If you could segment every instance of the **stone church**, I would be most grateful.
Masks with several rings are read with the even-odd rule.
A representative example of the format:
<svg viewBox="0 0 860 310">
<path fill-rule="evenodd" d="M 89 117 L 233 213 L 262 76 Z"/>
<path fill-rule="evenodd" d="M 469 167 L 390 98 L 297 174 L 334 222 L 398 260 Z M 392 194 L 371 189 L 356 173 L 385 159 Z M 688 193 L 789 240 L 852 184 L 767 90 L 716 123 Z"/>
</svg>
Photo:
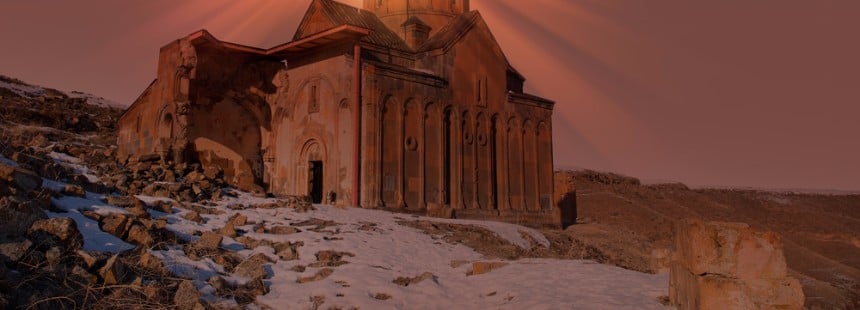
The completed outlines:
<svg viewBox="0 0 860 310">
<path fill-rule="evenodd" d="M 557 226 L 563 217 L 553 198 L 552 101 L 523 92 L 524 78 L 510 63 L 479 12 L 470 10 L 470 0 L 365 0 L 361 9 L 330 0 L 313 0 L 291 41 L 266 50 L 222 41 L 202 30 L 161 47 L 157 76 L 120 119 L 118 141 L 121 162 L 155 154 L 167 161 L 192 162 L 221 167 L 230 182 L 241 189 L 277 195 L 309 195 L 316 203 L 389 209 L 440 216 L 488 219 Z"/>
</svg>

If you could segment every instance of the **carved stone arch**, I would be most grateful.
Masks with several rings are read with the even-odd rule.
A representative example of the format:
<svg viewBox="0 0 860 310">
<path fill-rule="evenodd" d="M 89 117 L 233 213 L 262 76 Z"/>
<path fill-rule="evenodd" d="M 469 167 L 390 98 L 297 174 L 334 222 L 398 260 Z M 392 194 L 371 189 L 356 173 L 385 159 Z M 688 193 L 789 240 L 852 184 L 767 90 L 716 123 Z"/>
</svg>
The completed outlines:
<svg viewBox="0 0 860 310">
<path fill-rule="evenodd" d="M 321 143 L 319 138 L 315 136 L 310 136 L 312 137 L 307 137 L 299 150 L 298 158 L 305 161 L 314 160 L 325 161 L 327 157 L 327 151 L 325 147 L 325 144 Z"/>
</svg>

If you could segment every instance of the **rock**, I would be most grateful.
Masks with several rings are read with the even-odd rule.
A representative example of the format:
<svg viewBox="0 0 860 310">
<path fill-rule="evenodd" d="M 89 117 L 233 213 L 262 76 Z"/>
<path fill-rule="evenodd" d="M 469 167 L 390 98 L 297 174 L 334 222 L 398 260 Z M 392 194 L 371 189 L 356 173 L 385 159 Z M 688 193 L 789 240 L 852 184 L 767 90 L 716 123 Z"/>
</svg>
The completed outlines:
<svg viewBox="0 0 860 310">
<path fill-rule="evenodd" d="M 141 204 L 135 204 L 135 205 L 131 207 L 126 209 L 132 216 L 139 218 L 147 219 L 151 217 L 150 216 L 145 207 L 145 205 Z"/>
<path fill-rule="evenodd" d="M 116 285 L 122 283 L 126 276 L 126 269 L 123 263 L 119 259 L 119 255 L 115 255 L 108 259 L 103 267 L 99 269 L 99 273 L 105 285 Z"/>
<path fill-rule="evenodd" d="M 234 238 L 237 237 L 237 233 L 233 223 L 228 221 L 225 225 L 220 231 L 223 236 L 228 237 Z"/>
<path fill-rule="evenodd" d="M 21 239 L 23 240 L 12 242 L 8 242 L 0 244 L 0 256 L 4 256 L 13 262 L 16 262 L 22 258 L 29 251 L 33 244 L 29 239 Z"/>
<path fill-rule="evenodd" d="M 215 276 L 210 277 L 207 282 L 215 289 L 218 294 L 222 294 L 228 290 L 229 289 L 230 289 L 229 285 L 225 279 L 223 277 L 215 275 Z"/>
<path fill-rule="evenodd" d="M 257 296 L 261 296 L 269 293 L 269 289 L 261 279 L 255 279 L 239 287 L 234 291 L 235 296 L 238 303 L 243 304 L 248 304 L 254 302 Z"/>
<path fill-rule="evenodd" d="M 781 242 L 778 236 L 771 232 L 759 232 L 742 223 L 732 223 L 704 222 L 700 220 L 681 220 L 676 228 L 675 252 L 670 271 L 670 302 L 679 309 L 803 309 L 805 298 L 799 281 L 788 275 Z"/>
<path fill-rule="evenodd" d="M 69 196 L 82 197 L 86 197 L 86 193 L 82 186 L 74 185 L 66 184 L 61 191 L 61 194 Z"/>
<path fill-rule="evenodd" d="M 278 235 L 285 235 L 294 234 L 302 231 L 294 227 L 290 226 L 276 226 L 269 229 L 265 229 L 266 233 Z"/>
<path fill-rule="evenodd" d="M 351 253 L 345 252 L 340 252 L 328 250 L 329 251 L 321 251 L 316 254 L 317 262 L 308 266 L 311 267 L 336 267 L 344 265 L 349 263 L 348 261 L 344 261 L 343 258 L 348 256 L 353 258 L 355 255 Z"/>
<path fill-rule="evenodd" d="M 508 265 L 508 263 L 502 262 L 474 262 L 472 265 L 472 270 L 466 274 L 469 276 L 478 275 L 489 273 L 494 270 L 499 269 Z"/>
<path fill-rule="evenodd" d="M 410 285 L 419 283 L 425 280 L 432 279 L 435 283 L 437 278 L 434 274 L 429 272 L 425 272 L 418 276 L 410 278 L 404 277 L 399 277 L 391 282 L 405 287 Z"/>
<path fill-rule="evenodd" d="M 12 197 L 0 197 L 0 219 L 2 219 L 2 225 L 0 225 L 0 235 L 11 236 L 22 236 L 26 235 L 33 223 L 39 220 L 47 219 L 47 215 L 44 210 L 34 203 L 27 203 L 15 201 Z M 0 187 L 3 187 L 2 183 L 0 183 Z"/>
<path fill-rule="evenodd" d="M 189 280 L 183 280 L 179 285 L 174 296 L 173 301 L 177 309 L 182 310 L 200 309 L 204 309 L 203 305 L 200 302 L 200 298 L 202 295 L 196 288 L 193 282 Z"/>
<path fill-rule="evenodd" d="M 99 261 L 99 258 L 94 255 L 93 255 L 86 251 L 82 250 L 77 250 L 79 251 L 76 251 L 77 256 L 82 260 L 88 269 L 92 269 Z"/>
<path fill-rule="evenodd" d="M 274 243 L 273 247 L 276 253 L 281 260 L 286 261 L 298 260 L 299 256 L 297 248 L 303 245 L 302 241 L 295 243 Z"/>
<path fill-rule="evenodd" d="M 219 234 L 212 232 L 204 232 L 200 238 L 194 244 L 197 249 L 204 250 L 217 250 L 222 242 L 223 236 Z"/>
<path fill-rule="evenodd" d="M 101 228 L 102 230 L 120 238 L 124 238 L 129 229 L 132 223 L 126 214 L 113 213 L 104 218 L 101 223 Z"/>
<path fill-rule="evenodd" d="M 79 248 L 83 245 L 83 238 L 81 234 L 78 230 L 75 221 L 70 218 L 51 218 L 49 219 L 41 220 L 34 222 L 30 229 L 30 233 L 43 232 L 55 236 L 65 243 L 69 248 L 75 250 Z"/>
<path fill-rule="evenodd" d="M 333 270 L 329 268 L 323 268 L 318 271 L 314 276 L 306 277 L 302 277 L 298 278 L 296 282 L 301 284 L 318 281 L 322 280 L 328 277 L 334 273 L 334 270 Z"/>
<path fill-rule="evenodd" d="M 141 163 L 146 163 L 148 164 L 153 162 L 157 162 L 161 160 L 161 156 L 157 154 L 147 154 L 141 156 L 137 158 L 137 161 Z M 149 168 L 145 169 L 148 170 L 148 169 Z"/>
<path fill-rule="evenodd" d="M 190 211 L 182 216 L 184 219 L 195 222 L 200 223 L 205 223 L 205 219 L 197 212 L 193 211 Z"/>
<path fill-rule="evenodd" d="M 55 246 L 45 251 L 45 257 L 47 261 L 50 266 L 55 266 L 59 264 L 61 260 L 63 255 L 63 250 L 58 247 Z"/>
<path fill-rule="evenodd" d="M 98 281 L 98 277 L 92 274 L 88 271 L 80 266 L 74 266 L 71 272 L 72 275 L 76 276 L 85 281 L 87 285 L 92 285 L 97 283 Z"/>
<path fill-rule="evenodd" d="M 232 223 L 236 226 L 244 226 L 246 225 L 248 220 L 247 216 L 243 215 L 239 213 L 237 213 L 229 219 L 228 222 Z"/>
<path fill-rule="evenodd" d="M 264 269 L 264 264 L 273 262 L 269 257 L 261 253 L 257 253 L 236 266 L 234 273 L 239 276 L 245 277 L 253 279 L 265 279 L 269 277 L 268 272 Z"/>
<path fill-rule="evenodd" d="M 42 186 L 42 178 L 34 172 L 16 167 L 10 166 L 0 163 L 0 181 L 4 181 L 11 186 L 12 186 L 22 193 L 27 193 L 32 192 L 38 189 Z"/>
<path fill-rule="evenodd" d="M 203 174 L 207 179 L 212 180 L 219 178 L 221 176 L 222 172 L 220 168 L 216 166 L 209 166 L 204 168 Z"/>
<path fill-rule="evenodd" d="M 161 271 L 165 271 L 165 267 L 162 261 L 157 257 L 153 255 L 148 251 L 144 251 L 140 256 L 139 261 L 139 265 L 144 268 L 151 270 Z"/>
<path fill-rule="evenodd" d="M 154 244 L 154 240 L 148 230 L 143 226 L 139 224 L 134 224 L 131 228 L 128 233 L 126 240 L 133 244 L 140 245 L 146 247 L 150 247 Z"/>
<path fill-rule="evenodd" d="M 159 200 L 152 203 L 151 208 L 157 211 L 169 214 L 173 214 L 173 205 L 171 202 Z"/>
</svg>

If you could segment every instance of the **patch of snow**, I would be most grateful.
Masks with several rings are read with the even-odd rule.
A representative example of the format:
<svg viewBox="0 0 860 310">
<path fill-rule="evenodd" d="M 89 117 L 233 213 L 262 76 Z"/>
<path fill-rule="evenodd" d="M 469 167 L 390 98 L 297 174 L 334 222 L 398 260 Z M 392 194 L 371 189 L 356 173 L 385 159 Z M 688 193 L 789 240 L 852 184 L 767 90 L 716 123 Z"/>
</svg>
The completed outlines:
<svg viewBox="0 0 860 310">
<path fill-rule="evenodd" d="M 71 98 L 78 98 L 85 99 L 88 104 L 102 107 L 125 108 L 128 106 L 102 97 L 91 94 L 78 91 L 72 91 L 65 94 Z"/>
<path fill-rule="evenodd" d="M 0 79 L 0 88 L 4 88 L 9 90 L 13 92 L 22 97 L 29 98 L 35 98 L 40 96 L 44 94 L 45 90 L 44 88 L 25 84 L 13 83 L 7 82 Z"/>
<path fill-rule="evenodd" d="M 186 256 L 181 246 L 174 246 L 167 250 L 161 251 L 156 251 L 150 250 L 150 253 L 157 258 L 161 259 L 167 269 L 172 273 L 177 276 L 198 281 L 206 281 L 213 276 L 225 273 L 224 267 L 216 263 L 211 258 L 206 258 L 199 261 L 192 260 Z"/>
<path fill-rule="evenodd" d="M 239 213 L 248 217 L 249 224 L 235 228 L 245 231 L 244 236 L 275 242 L 303 242 L 304 246 L 298 247 L 299 260 L 279 261 L 264 266 L 272 276 L 267 282 L 272 292 L 256 299 L 260 304 L 276 308 L 313 308 L 310 296 L 325 296 L 324 308 L 404 309 L 421 305 L 436 309 L 454 308 L 529 309 L 581 308 L 586 309 L 664 309 L 657 298 L 668 293 L 668 275 L 651 275 L 586 261 L 543 259 L 526 259 L 504 262 L 510 264 L 484 275 L 466 276 L 471 264 L 452 267 L 452 261 L 486 261 L 480 254 L 465 245 L 442 242 L 418 229 L 398 224 L 399 221 L 417 219 L 483 227 L 522 247 L 532 246 L 519 234 L 523 231 L 542 244 L 550 243 L 537 231 L 517 225 L 490 222 L 434 219 L 367 209 L 353 208 L 344 209 L 322 205 L 316 206 L 317 210 L 301 213 L 288 208 L 231 210 L 225 206 L 237 204 L 254 205 L 273 201 L 241 193 L 235 198 L 227 197 L 217 204 L 224 214 L 201 214 L 207 222 L 200 224 L 182 219 L 183 212 L 164 215 L 168 220 L 168 229 L 190 238 L 197 231 L 216 231 L 224 226 L 229 218 Z M 204 281 L 215 273 L 236 282 L 237 277 L 226 273 L 222 268 L 209 260 L 193 261 L 186 256 L 179 246 L 166 251 L 156 252 L 176 275 Z M 315 254 L 326 250 L 346 252 L 356 255 L 343 258 L 348 264 L 333 268 L 334 274 L 322 280 L 301 284 L 296 283 L 298 278 L 314 276 L 321 269 L 308 267 L 302 274 L 291 270 L 295 265 L 307 266 L 316 262 Z M 259 252 L 274 257 L 274 251 L 270 246 L 247 249 L 230 238 L 225 238 L 220 246 L 238 251 L 245 258 Z M 256 233 L 252 223 L 263 223 L 266 227 L 289 226 L 299 228 L 302 232 L 286 235 Z M 398 277 L 414 277 L 430 271 L 436 277 L 404 287 L 391 282 Z M 319 229 L 312 225 L 303 226 L 298 223 L 313 219 L 332 221 L 336 225 Z M 380 293 L 391 295 L 392 299 L 380 300 L 373 297 Z"/>
<path fill-rule="evenodd" d="M 82 175 L 87 178 L 90 183 L 100 183 L 100 178 L 92 173 L 89 168 L 82 164 L 82 160 L 64 153 L 52 152 L 48 154 L 56 163 L 64 166 L 71 169 L 76 173 Z"/>
<path fill-rule="evenodd" d="M 92 200 L 82 198 L 70 197 L 62 197 L 58 199 L 52 199 L 51 202 L 54 206 L 66 212 L 60 213 L 48 212 L 48 217 L 54 218 L 61 217 L 67 217 L 73 219 L 84 238 L 84 244 L 83 249 L 89 251 L 94 251 L 116 253 L 134 249 L 133 245 L 129 244 L 115 236 L 101 230 L 98 222 L 83 215 L 80 211 L 91 210 L 103 215 L 113 211 L 125 213 L 125 210 L 110 206 L 102 205 Z"/>
<path fill-rule="evenodd" d="M 7 158 L 5 158 L 1 153 L 0 155 L 0 164 L 2 164 L 13 167 L 18 167 L 18 164 L 15 162 Z"/>
</svg>

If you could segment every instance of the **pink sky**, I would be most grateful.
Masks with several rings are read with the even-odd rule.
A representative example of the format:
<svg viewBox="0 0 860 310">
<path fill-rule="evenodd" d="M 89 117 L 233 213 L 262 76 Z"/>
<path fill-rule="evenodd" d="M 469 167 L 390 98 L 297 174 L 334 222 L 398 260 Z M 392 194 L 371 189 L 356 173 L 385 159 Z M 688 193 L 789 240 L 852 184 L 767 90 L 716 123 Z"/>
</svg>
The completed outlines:
<svg viewBox="0 0 860 310">
<path fill-rule="evenodd" d="M 646 179 L 675 180 L 694 185 L 717 185 L 794 188 L 860 190 L 860 42 L 858 38 L 860 2 L 829 0 L 696 1 L 676 0 L 635 1 L 607 0 L 472 0 L 473 8 L 481 11 L 513 64 L 528 78 L 526 90 L 558 101 L 554 117 L 556 167 L 580 167 L 619 172 Z M 158 49 L 166 43 L 205 27 L 220 39 L 267 48 L 288 41 L 310 0 L 71 0 L 0 1 L 0 73 L 59 89 L 87 91 L 129 104 L 155 76 Z M 358 6 L 359 0 L 344 1 Z"/>
</svg>

